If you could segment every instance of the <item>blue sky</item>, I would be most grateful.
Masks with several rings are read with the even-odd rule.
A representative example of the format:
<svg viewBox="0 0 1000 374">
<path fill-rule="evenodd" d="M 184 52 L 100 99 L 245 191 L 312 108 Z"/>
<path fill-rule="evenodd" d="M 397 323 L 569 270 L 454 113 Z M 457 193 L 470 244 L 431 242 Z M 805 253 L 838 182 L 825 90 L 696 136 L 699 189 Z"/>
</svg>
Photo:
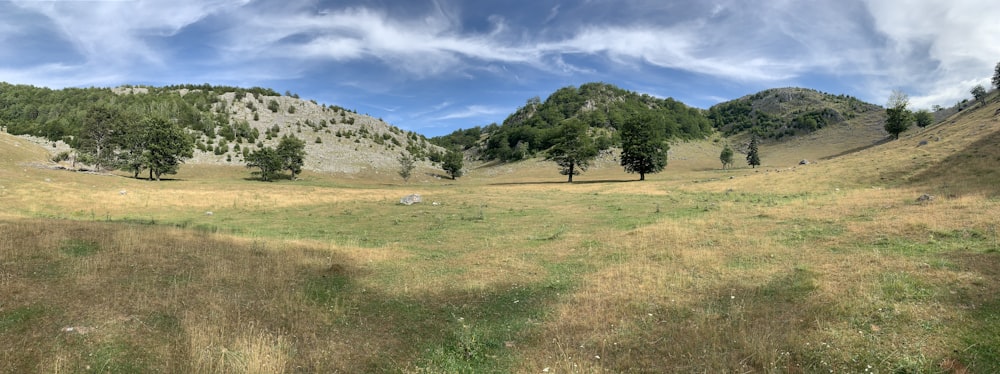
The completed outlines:
<svg viewBox="0 0 1000 374">
<path fill-rule="evenodd" d="M 989 0 L 698 0 L 590 0 L 568 1 L 542 0 L 350 0 L 340 1 L 166 0 L 40 1 L 0 0 L 0 81 L 56 88 L 134 84 L 163 85 L 185 83 L 267 87 L 379 117 L 397 126 L 429 136 L 445 134 L 455 129 L 500 122 L 530 97 L 547 95 L 560 87 L 598 81 L 661 97 L 671 97 L 701 109 L 771 87 L 801 86 L 884 104 L 893 88 L 909 93 L 913 107 L 949 106 L 962 99 L 976 83 L 987 86 L 1000 53 L 1000 2 Z"/>
</svg>

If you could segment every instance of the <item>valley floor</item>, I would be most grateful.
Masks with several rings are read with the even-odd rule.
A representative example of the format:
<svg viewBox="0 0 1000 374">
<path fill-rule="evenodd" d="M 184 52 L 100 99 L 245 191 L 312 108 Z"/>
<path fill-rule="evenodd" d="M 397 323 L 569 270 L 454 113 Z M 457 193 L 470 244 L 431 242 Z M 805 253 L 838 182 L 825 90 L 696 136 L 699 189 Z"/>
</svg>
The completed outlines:
<svg viewBox="0 0 1000 374">
<path fill-rule="evenodd" d="M 23 140 L 0 133 L 0 367 L 2 372 L 693 372 L 1000 372 L 1000 196 L 995 169 L 997 122 L 987 114 L 977 114 L 958 123 L 909 134 L 895 143 L 816 164 L 716 170 L 711 155 L 675 163 L 642 183 L 610 164 L 589 171 L 568 185 L 550 163 L 529 162 L 478 169 L 455 182 L 426 175 L 406 185 L 385 175 L 359 177 L 306 173 L 301 181 L 268 183 L 247 180 L 246 168 L 185 165 L 175 179 L 157 183 L 111 175 L 93 175 L 31 167 L 47 158 L 46 152 Z M 421 193 L 423 204 L 398 205 L 400 196 Z"/>
</svg>

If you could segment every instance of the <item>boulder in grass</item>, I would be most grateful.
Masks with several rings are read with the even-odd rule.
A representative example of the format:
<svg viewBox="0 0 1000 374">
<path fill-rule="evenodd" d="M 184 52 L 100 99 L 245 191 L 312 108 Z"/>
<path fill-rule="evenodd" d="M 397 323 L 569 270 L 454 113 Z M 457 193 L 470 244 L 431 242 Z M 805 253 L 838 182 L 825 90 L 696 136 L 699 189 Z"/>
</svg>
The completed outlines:
<svg viewBox="0 0 1000 374">
<path fill-rule="evenodd" d="M 401 204 L 409 206 L 418 203 L 419 203 L 423 200 L 419 194 L 411 194 L 401 198 L 400 203 Z"/>
</svg>

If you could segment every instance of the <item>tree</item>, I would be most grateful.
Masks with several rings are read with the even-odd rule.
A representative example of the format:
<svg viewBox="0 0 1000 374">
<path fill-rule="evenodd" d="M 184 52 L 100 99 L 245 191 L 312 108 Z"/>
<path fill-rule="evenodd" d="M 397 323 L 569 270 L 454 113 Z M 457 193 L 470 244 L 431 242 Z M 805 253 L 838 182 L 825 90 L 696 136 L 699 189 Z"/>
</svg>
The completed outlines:
<svg viewBox="0 0 1000 374">
<path fill-rule="evenodd" d="M 462 170 L 464 162 L 464 155 L 462 152 L 455 150 L 449 150 L 443 158 L 442 168 L 451 176 L 452 180 L 462 176 Z"/>
<path fill-rule="evenodd" d="M 283 169 L 280 157 L 275 149 L 270 147 L 264 147 L 256 151 L 251 152 L 245 159 L 247 168 L 258 168 L 259 170 L 250 173 L 258 177 L 263 181 L 272 181 L 279 176 L 279 171 Z"/>
<path fill-rule="evenodd" d="M 985 100 L 987 96 L 987 92 L 985 88 L 981 85 L 977 85 L 971 89 L 970 92 L 974 97 L 980 104 L 985 105 Z"/>
<path fill-rule="evenodd" d="M 934 120 L 934 115 L 925 109 L 922 109 L 917 111 L 914 115 L 914 119 L 917 126 L 923 128 L 933 124 Z"/>
<path fill-rule="evenodd" d="M 667 164 L 669 146 L 666 142 L 662 123 L 662 119 L 650 114 L 644 115 L 634 115 L 627 119 L 620 127 L 620 132 L 622 145 L 621 164 L 627 173 L 638 173 L 641 181 L 645 180 L 645 173 L 657 173 L 663 170 Z"/>
<path fill-rule="evenodd" d="M 733 164 L 733 159 L 734 153 L 731 147 L 727 144 L 726 144 L 720 154 L 720 160 L 723 166 L 723 170 L 729 167 Z"/>
<path fill-rule="evenodd" d="M 759 155 L 757 136 L 753 136 L 750 143 L 748 148 L 748 152 L 746 157 L 748 164 L 753 168 L 760 165 L 761 161 Z"/>
<path fill-rule="evenodd" d="M 162 117 L 155 116 L 145 118 L 140 125 L 146 128 L 145 132 L 146 136 L 145 167 L 149 169 L 150 181 L 155 177 L 158 182 L 163 174 L 176 174 L 177 170 L 184 159 L 193 157 L 194 143 L 186 131 L 177 124 Z"/>
<path fill-rule="evenodd" d="M 408 179 L 411 177 L 413 169 L 415 168 L 415 160 L 413 156 L 403 152 L 397 159 L 400 167 L 398 173 L 404 180 L 404 182 L 408 182 Z"/>
<path fill-rule="evenodd" d="M 995 67 L 995 72 L 992 79 L 992 83 L 994 87 L 995 88 L 1000 89 L 1000 62 L 998 62 Z"/>
<path fill-rule="evenodd" d="M 122 115 L 120 111 L 110 106 L 94 106 L 87 110 L 83 120 L 79 146 L 81 153 L 97 167 L 98 171 L 113 166 L 116 139 L 125 126 L 122 123 Z"/>
<path fill-rule="evenodd" d="M 305 148 L 305 142 L 293 136 L 283 136 L 276 149 L 277 156 L 280 160 L 281 164 L 281 169 L 289 170 L 291 175 L 290 178 L 294 180 L 297 174 L 299 174 L 304 163 L 304 159 L 306 155 Z"/>
<path fill-rule="evenodd" d="M 150 140 L 149 130 L 146 125 L 145 121 L 141 121 L 135 118 L 129 117 L 122 122 L 128 124 L 117 138 L 115 142 L 118 149 L 116 156 L 117 164 L 117 168 L 132 172 L 133 178 L 138 179 L 141 172 L 145 169 L 148 164 L 148 157 L 147 146 Z"/>
<path fill-rule="evenodd" d="M 560 167 L 560 174 L 568 176 L 568 182 L 572 183 L 574 175 L 578 175 L 589 167 L 590 162 L 597 156 L 598 150 L 588 132 L 589 126 L 574 117 L 561 122 L 557 134 L 553 140 L 553 146 L 549 149 L 547 159 L 556 162 Z"/>
<path fill-rule="evenodd" d="M 884 127 L 886 131 L 890 133 L 895 139 L 899 139 L 899 134 L 907 130 L 912 119 L 907 107 L 909 100 L 908 95 L 895 89 L 890 96 L 887 106 L 886 111 L 887 116 Z"/>
</svg>

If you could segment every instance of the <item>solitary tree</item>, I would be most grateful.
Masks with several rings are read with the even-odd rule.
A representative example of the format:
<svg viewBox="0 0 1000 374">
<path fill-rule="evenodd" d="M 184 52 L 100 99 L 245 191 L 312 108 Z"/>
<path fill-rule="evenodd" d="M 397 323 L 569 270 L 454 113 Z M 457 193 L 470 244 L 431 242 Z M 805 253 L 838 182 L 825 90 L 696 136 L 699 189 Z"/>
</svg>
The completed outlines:
<svg viewBox="0 0 1000 374">
<path fill-rule="evenodd" d="M 404 152 L 396 159 L 399 163 L 399 167 L 398 173 L 404 180 L 404 182 L 408 182 L 408 179 L 411 177 L 413 169 L 415 168 L 415 160 L 413 156 Z"/>
<path fill-rule="evenodd" d="M 563 120 L 554 141 L 554 145 L 548 150 L 547 160 L 555 161 L 559 166 L 561 175 L 568 175 L 568 182 L 572 183 L 574 175 L 578 175 L 589 167 L 590 162 L 597 156 L 598 150 L 588 132 L 590 126 L 575 118 Z"/>
<path fill-rule="evenodd" d="M 914 119 L 917 126 L 923 128 L 933 124 L 934 120 L 934 116 L 926 109 L 922 109 L 917 111 L 914 115 Z"/>
<path fill-rule="evenodd" d="M 442 167 L 453 180 L 462 176 L 462 170 L 464 162 L 464 156 L 462 152 L 455 150 L 449 150 L 443 158 Z"/>
<path fill-rule="evenodd" d="M 143 120 L 143 125 L 146 129 L 147 138 L 145 155 L 146 159 L 146 166 L 149 170 L 151 181 L 154 177 L 158 182 L 163 174 L 176 174 L 180 164 L 187 158 L 193 157 L 194 143 L 189 134 L 177 124 L 162 117 L 149 117 Z"/>
<path fill-rule="evenodd" d="M 640 116 L 636 115 L 626 120 L 620 127 L 620 132 L 622 144 L 621 163 L 626 172 L 640 174 L 640 181 L 644 180 L 647 173 L 657 173 L 663 170 L 667 164 L 669 146 L 665 140 L 664 130 L 660 119 L 650 115 Z"/>
<path fill-rule="evenodd" d="M 890 96 L 887 106 L 886 111 L 887 116 L 884 127 L 886 131 L 890 133 L 895 139 L 899 139 L 899 134 L 907 130 L 912 119 L 910 113 L 907 109 L 909 99 L 906 94 L 895 89 Z"/>
<path fill-rule="evenodd" d="M 980 104 L 985 105 L 985 100 L 987 96 L 987 92 L 985 88 L 981 85 L 977 85 L 971 89 L 970 92 L 974 97 Z"/>
<path fill-rule="evenodd" d="M 748 164 L 753 168 L 760 165 L 761 161 L 759 156 L 758 143 L 756 136 L 752 136 L 751 141 L 748 148 L 748 152 L 746 157 Z"/>
<path fill-rule="evenodd" d="M 282 169 L 289 170 L 291 175 L 290 178 L 294 180 L 297 174 L 299 174 L 304 163 L 304 159 L 306 155 L 305 148 L 305 142 L 293 136 L 283 136 L 276 149 L 277 155 L 281 161 Z"/>
<path fill-rule="evenodd" d="M 734 153 L 731 147 L 727 144 L 726 144 L 720 154 L 720 160 L 723 166 L 723 170 L 729 167 L 733 164 L 733 159 Z"/>
</svg>

